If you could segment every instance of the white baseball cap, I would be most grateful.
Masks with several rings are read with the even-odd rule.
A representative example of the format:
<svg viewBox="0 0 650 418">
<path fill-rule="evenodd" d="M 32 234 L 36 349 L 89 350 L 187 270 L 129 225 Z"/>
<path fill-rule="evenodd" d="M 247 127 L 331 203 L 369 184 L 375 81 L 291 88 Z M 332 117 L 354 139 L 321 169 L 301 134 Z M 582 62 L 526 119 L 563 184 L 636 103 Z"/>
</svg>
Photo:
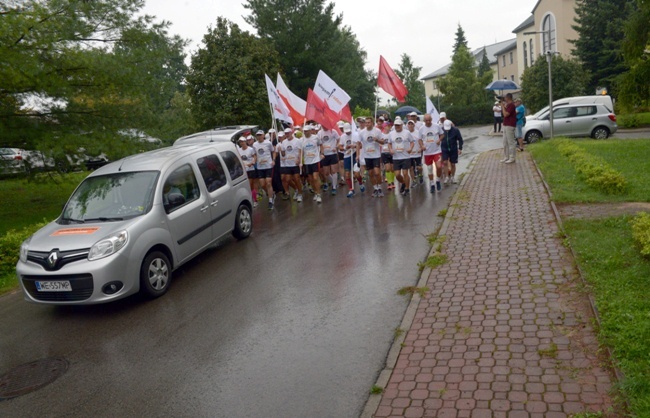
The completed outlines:
<svg viewBox="0 0 650 418">
<path fill-rule="evenodd" d="M 341 121 L 340 120 L 337 124 L 339 128 L 343 128 L 343 127 L 345 124 L 345 122 Z"/>
<path fill-rule="evenodd" d="M 310 130 L 314 129 L 314 126 L 310 125 L 312 124 L 308 124 L 304 126 L 304 130 Z"/>
<path fill-rule="evenodd" d="M 269 129 L 268 133 L 275 133 L 276 131 L 276 130 L 272 128 L 270 129 Z"/>
<path fill-rule="evenodd" d="M 285 128 L 284 131 L 284 133 L 288 133 L 288 134 L 292 133 L 292 132 L 291 128 Z"/>
<path fill-rule="evenodd" d="M 258 130 L 256 133 L 256 135 L 264 135 L 264 131 L 262 130 Z"/>
<path fill-rule="evenodd" d="M 401 119 L 397 119 L 394 121 L 394 125 L 403 125 L 403 121 Z"/>
<path fill-rule="evenodd" d="M 415 125 L 415 122 L 412 120 L 410 120 L 406 123 L 409 124 Z"/>
<path fill-rule="evenodd" d="M 414 111 L 413 111 L 409 113 L 408 116 L 417 116 L 417 113 Z"/>
<path fill-rule="evenodd" d="M 279 131 L 278 134 L 279 139 L 280 137 L 284 137 L 285 135 L 283 131 Z"/>
<path fill-rule="evenodd" d="M 446 112 L 441 112 L 439 116 L 441 118 L 445 118 L 447 117 Z"/>
<path fill-rule="evenodd" d="M 452 126 L 452 122 L 449 120 L 445 120 L 443 124 L 444 131 L 445 130 L 450 130 Z"/>
<path fill-rule="evenodd" d="M 346 133 L 350 133 L 351 131 L 351 127 L 350 123 L 344 123 L 343 126 L 343 131 Z"/>
</svg>

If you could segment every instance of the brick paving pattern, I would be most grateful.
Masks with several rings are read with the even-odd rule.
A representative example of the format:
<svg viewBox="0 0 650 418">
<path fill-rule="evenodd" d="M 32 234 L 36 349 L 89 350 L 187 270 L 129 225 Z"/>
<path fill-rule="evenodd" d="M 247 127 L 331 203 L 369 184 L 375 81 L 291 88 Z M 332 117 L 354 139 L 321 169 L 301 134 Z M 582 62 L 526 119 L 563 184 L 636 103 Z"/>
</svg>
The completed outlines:
<svg viewBox="0 0 650 418">
<path fill-rule="evenodd" d="M 610 373 L 597 356 L 597 346 L 587 297 L 580 292 L 579 279 L 570 253 L 557 237 L 558 227 L 551 208 L 548 195 L 528 153 L 519 154 L 516 164 L 505 165 L 498 162 L 502 154 L 498 150 L 482 154 L 458 192 L 449 214 L 442 251 L 448 258 L 447 263 L 431 271 L 427 281 L 428 293 L 419 303 L 416 314 L 375 414 L 376 417 L 566 417 L 580 412 L 599 411 L 611 414 L 612 402 L 610 395 L 612 380 Z"/>
</svg>

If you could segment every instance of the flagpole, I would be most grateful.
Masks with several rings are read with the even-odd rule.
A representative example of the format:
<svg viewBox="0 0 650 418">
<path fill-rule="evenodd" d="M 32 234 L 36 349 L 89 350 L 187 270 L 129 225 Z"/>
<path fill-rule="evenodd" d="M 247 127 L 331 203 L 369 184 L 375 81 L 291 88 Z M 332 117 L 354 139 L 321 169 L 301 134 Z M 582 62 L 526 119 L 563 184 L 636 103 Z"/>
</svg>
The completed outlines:
<svg viewBox="0 0 650 418">
<path fill-rule="evenodd" d="M 375 124 L 377 119 L 378 103 L 378 92 L 376 88 L 375 89 L 375 105 L 374 118 Z"/>
</svg>

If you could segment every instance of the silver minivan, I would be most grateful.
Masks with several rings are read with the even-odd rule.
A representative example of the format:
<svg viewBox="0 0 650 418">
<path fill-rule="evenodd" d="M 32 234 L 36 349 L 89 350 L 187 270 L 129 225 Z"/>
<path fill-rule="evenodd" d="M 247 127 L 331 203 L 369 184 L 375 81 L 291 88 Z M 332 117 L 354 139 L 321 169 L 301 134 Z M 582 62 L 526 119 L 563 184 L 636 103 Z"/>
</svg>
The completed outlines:
<svg viewBox="0 0 650 418">
<path fill-rule="evenodd" d="M 91 304 L 108 302 L 140 292 L 151 297 L 161 296 L 168 290 L 173 271 L 230 232 L 238 239 L 248 238 L 252 230 L 252 204 L 249 183 L 241 160 L 234 144 L 226 142 L 200 145 L 175 146 L 128 157 L 100 168 L 83 180 L 70 197 L 59 217 L 38 231 L 22 244 L 16 271 L 26 299 L 33 302 L 53 304 Z"/>
</svg>

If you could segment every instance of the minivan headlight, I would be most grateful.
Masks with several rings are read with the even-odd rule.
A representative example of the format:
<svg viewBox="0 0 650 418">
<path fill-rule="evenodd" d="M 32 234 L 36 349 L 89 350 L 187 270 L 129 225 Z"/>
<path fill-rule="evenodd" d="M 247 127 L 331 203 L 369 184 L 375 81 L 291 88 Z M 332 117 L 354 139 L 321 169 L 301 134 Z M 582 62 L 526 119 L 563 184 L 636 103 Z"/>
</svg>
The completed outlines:
<svg viewBox="0 0 650 418">
<path fill-rule="evenodd" d="M 21 262 L 27 262 L 28 251 L 29 249 L 29 244 L 31 240 L 31 235 L 29 238 L 24 241 L 21 245 L 20 250 L 20 257 L 19 257 Z"/>
<path fill-rule="evenodd" d="M 128 234 L 126 230 L 123 230 L 115 233 L 95 243 L 91 248 L 88 255 L 88 260 L 91 261 L 97 260 L 114 254 L 126 245 L 128 238 Z"/>
</svg>

